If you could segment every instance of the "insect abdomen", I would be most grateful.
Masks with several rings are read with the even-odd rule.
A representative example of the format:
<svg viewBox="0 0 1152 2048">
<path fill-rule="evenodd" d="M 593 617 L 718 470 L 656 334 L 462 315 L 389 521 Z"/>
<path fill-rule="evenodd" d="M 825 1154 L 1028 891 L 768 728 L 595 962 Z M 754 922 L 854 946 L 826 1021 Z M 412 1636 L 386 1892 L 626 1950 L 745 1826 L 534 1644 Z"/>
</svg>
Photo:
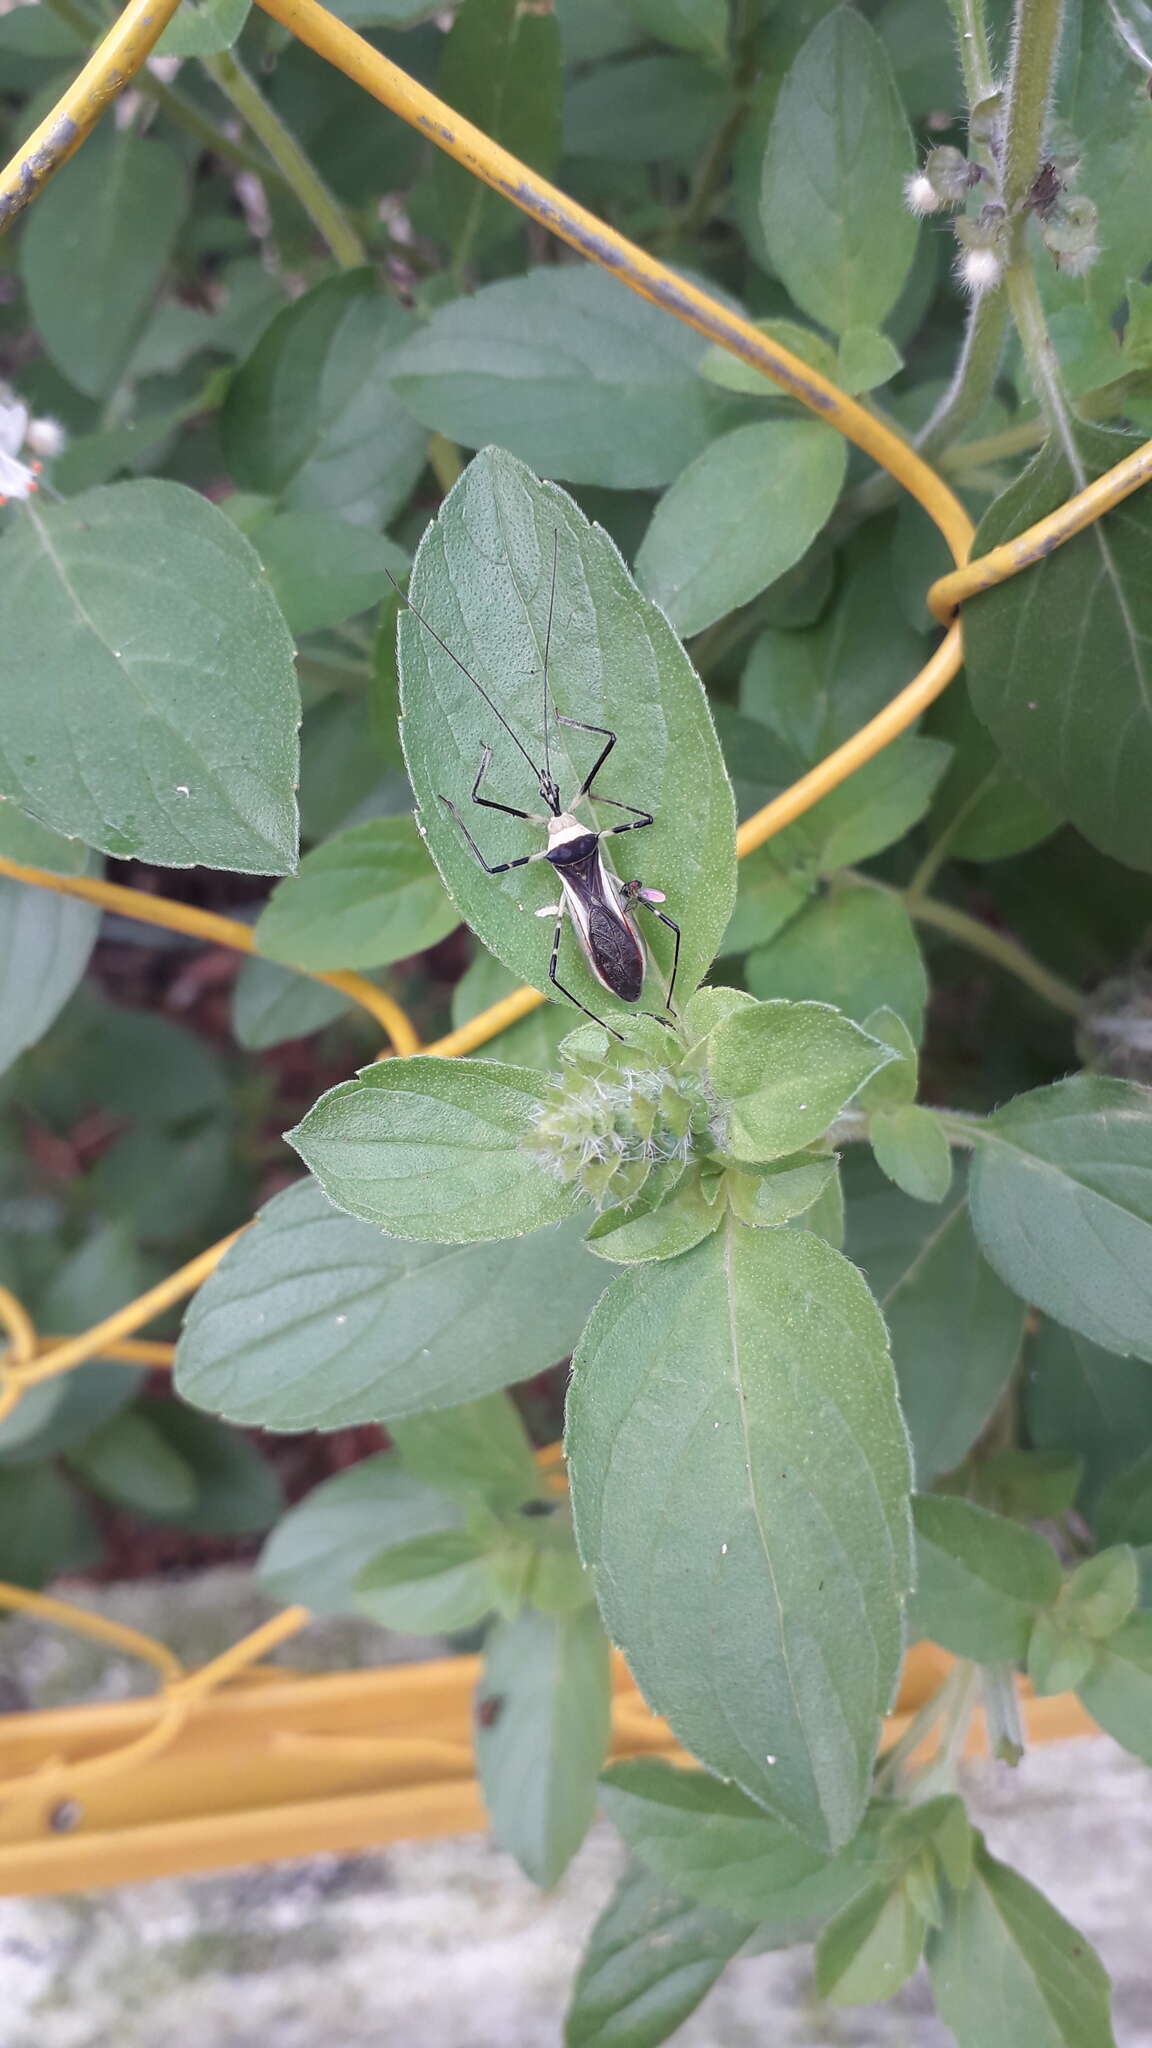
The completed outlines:
<svg viewBox="0 0 1152 2048">
<path fill-rule="evenodd" d="M 587 928 L 589 956 L 597 976 L 605 987 L 622 1001 L 635 1003 L 642 993 L 645 965 L 640 943 L 623 917 L 616 918 L 600 904 L 594 902 L 589 909 Z"/>
</svg>

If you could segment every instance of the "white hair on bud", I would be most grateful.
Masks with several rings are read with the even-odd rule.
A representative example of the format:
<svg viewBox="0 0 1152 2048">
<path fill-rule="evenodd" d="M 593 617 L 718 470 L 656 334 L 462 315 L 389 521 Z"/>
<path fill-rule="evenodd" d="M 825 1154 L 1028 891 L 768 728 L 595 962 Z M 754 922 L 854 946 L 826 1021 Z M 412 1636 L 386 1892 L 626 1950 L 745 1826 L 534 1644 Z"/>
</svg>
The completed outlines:
<svg viewBox="0 0 1152 2048">
<path fill-rule="evenodd" d="M 1003 275 L 1003 265 L 1000 257 L 993 249 L 984 247 L 962 249 L 957 264 L 957 275 L 966 289 L 976 295 L 996 287 L 1001 283 Z"/>
<path fill-rule="evenodd" d="M 36 455 L 45 459 L 51 459 L 61 454 L 67 442 L 67 435 L 62 425 L 53 418 L 31 419 L 28 425 L 25 437 L 26 445 Z"/>
<path fill-rule="evenodd" d="M 1060 252 L 1055 255 L 1056 268 L 1063 275 L 1074 278 L 1082 277 L 1090 270 L 1099 258 L 1101 251 L 1099 246 L 1092 242 L 1080 249 L 1069 252 Z"/>
<path fill-rule="evenodd" d="M 919 216 L 931 215 L 941 210 L 942 202 L 931 181 L 922 170 L 908 175 L 904 182 L 904 203 L 912 214 Z"/>
</svg>

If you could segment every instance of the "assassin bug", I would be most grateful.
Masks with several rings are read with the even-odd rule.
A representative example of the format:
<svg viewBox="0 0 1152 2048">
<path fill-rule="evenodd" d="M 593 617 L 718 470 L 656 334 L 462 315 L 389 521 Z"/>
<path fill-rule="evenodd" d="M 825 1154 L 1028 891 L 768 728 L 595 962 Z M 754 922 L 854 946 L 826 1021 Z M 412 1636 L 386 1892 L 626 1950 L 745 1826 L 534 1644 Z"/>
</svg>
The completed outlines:
<svg viewBox="0 0 1152 2048">
<path fill-rule="evenodd" d="M 472 803 L 547 829 L 547 846 L 496 865 L 488 862 L 452 799 L 440 792 L 440 798 L 456 822 L 474 858 L 487 874 L 495 876 L 544 860 L 550 864 L 561 886 L 561 900 L 535 913 L 556 920 L 548 974 L 554 987 L 595 1023 L 604 1023 L 558 979 L 557 964 L 565 917 L 570 919 L 588 966 L 600 986 L 626 1004 L 640 1001 L 648 962 L 633 913 L 641 906 L 673 932 L 674 950 L 665 1003 L 672 1009 L 681 938 L 679 926 L 656 906 L 666 900 L 659 891 L 644 888 L 639 881 L 620 882 L 605 861 L 602 840 L 652 825 L 654 814 L 601 794 L 593 784 L 618 741 L 614 731 L 553 713 L 560 725 L 601 738 L 606 742 L 566 808 L 550 763 L 548 666 L 556 590 L 558 533 L 555 537 L 543 665 L 543 769 L 534 760 L 482 684 L 473 676 L 422 614 L 405 598 L 416 619 L 475 687 L 532 770 L 548 815 L 534 814 L 479 794 L 492 759 L 492 748 L 485 744 L 471 794 Z M 584 798 L 631 814 L 627 822 L 604 828 L 586 826 L 573 813 Z"/>
</svg>

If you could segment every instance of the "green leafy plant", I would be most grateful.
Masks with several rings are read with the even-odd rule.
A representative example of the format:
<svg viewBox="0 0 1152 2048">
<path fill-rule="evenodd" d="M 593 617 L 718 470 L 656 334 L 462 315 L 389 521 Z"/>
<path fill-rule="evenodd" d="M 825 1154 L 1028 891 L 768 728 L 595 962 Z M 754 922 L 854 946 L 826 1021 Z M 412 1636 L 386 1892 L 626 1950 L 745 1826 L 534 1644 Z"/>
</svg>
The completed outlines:
<svg viewBox="0 0 1152 2048">
<path fill-rule="evenodd" d="M 1085 1940 L 971 1826 L 955 1764 L 978 1701 L 1003 1760 L 1022 1754 L 1016 1685 L 1077 1694 L 1098 1724 L 1152 1764 L 1152 1107 L 1145 496 L 962 606 L 967 672 L 921 719 L 736 861 L 736 831 L 885 708 L 933 651 L 925 591 L 949 564 L 923 510 L 853 456 L 803 375 L 828 377 L 935 463 L 975 520 L 981 557 L 1113 467 L 1152 425 L 1147 191 L 1152 137 L 1139 11 L 934 0 L 879 6 L 463 1 L 450 25 L 414 0 L 342 0 L 341 15 L 495 139 L 792 352 L 793 384 L 778 387 L 601 268 L 567 261 L 509 204 L 244 7 L 205 3 L 178 15 L 125 120 L 84 146 L 4 245 L 0 319 L 0 745 L 0 1281 L 49 1340 L 86 1327 L 258 1210 L 189 1306 L 168 1401 L 111 1357 L 30 1386 L 0 1422 L 0 1572 L 36 1584 L 94 1554 L 85 1495 L 191 1530 L 266 1537 L 259 1573 L 278 1598 L 482 1646 L 475 1759 L 496 1836 L 538 1883 L 558 1880 L 600 1806 L 627 1841 L 628 1871 L 593 1933 L 566 2023 L 572 2048 L 666 2040 L 738 1954 L 814 1940 L 817 1995 L 850 2006 L 893 1996 L 922 1963 L 959 2048 L 1109 2048 L 1108 1980 Z M 545 850 L 541 825 L 467 804 L 489 747 L 488 794 L 531 814 L 543 759 L 570 803 L 605 730 L 617 738 L 581 820 L 607 830 L 630 804 L 652 824 L 606 845 L 620 879 L 656 889 L 684 935 L 670 1011 L 671 933 L 652 921 L 641 1005 L 608 995 L 567 928 L 559 999 L 548 974 L 556 874 L 544 860 L 485 874 L 443 799 L 462 812 L 492 866 Z M 43 0 L 0 17 L 8 143 L 18 149 L 100 27 L 82 0 Z M 241 1426 L 286 1434 L 371 1424 L 390 1441 L 289 1508 Z M 613 1642 L 698 1769 L 637 1760 L 607 1770 Z M 876 1753 L 907 1645 L 924 1637 L 958 1660 L 895 1747 Z M 191 971 L 192 933 L 252 949 L 214 1009 Z M 559 1428 L 557 1366 L 568 1360 L 566 1494 L 534 1454 Z M 355 1002 L 414 1031 L 431 1049 L 385 1060 Z M 137 861 L 134 943 L 101 860 Z M 555 1001 L 475 1021 L 522 984 Z"/>
</svg>

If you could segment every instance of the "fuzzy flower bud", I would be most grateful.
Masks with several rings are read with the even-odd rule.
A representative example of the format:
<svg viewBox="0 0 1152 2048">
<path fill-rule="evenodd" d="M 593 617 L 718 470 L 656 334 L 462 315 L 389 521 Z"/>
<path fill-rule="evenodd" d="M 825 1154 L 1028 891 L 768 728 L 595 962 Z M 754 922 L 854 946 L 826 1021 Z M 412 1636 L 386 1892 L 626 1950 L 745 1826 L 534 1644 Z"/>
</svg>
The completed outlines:
<svg viewBox="0 0 1152 2048">
<path fill-rule="evenodd" d="M 985 206 L 976 218 L 959 217 L 953 222 L 953 230 L 961 249 L 957 264 L 957 275 L 966 289 L 975 294 L 994 289 L 1002 282 L 1007 254 L 1007 224 L 1003 208 L 994 203 Z"/>
<path fill-rule="evenodd" d="M 1063 198 L 1043 221 L 1041 231 L 1044 242 L 1055 258 L 1058 269 L 1064 274 L 1076 277 L 1084 274 L 1096 260 L 1100 252 L 1096 238 L 1098 226 L 1098 212 L 1092 201 L 1082 194 Z"/>
<path fill-rule="evenodd" d="M 923 170 L 908 175 L 904 182 L 904 201 L 909 211 L 916 216 L 928 216 L 941 210 L 942 202 L 929 178 Z"/>
<path fill-rule="evenodd" d="M 923 174 L 931 185 L 940 205 L 952 207 L 963 205 L 974 185 L 979 182 L 982 174 L 978 166 L 970 162 L 959 149 L 943 144 L 930 152 L 923 167 Z"/>
<path fill-rule="evenodd" d="M 62 453 L 67 443 L 67 435 L 63 426 L 53 418 L 46 417 L 29 420 L 25 436 L 25 444 L 36 456 L 50 461 Z"/>
<path fill-rule="evenodd" d="M 678 1176 L 696 1150 L 711 1147 L 715 1112 L 698 1076 L 662 1066 L 617 1064 L 608 1059 L 582 1061 L 557 1077 L 538 1110 L 526 1144 L 548 1170 L 562 1181 L 576 1183 L 598 1208 L 635 1201 L 653 1171 Z"/>
</svg>

